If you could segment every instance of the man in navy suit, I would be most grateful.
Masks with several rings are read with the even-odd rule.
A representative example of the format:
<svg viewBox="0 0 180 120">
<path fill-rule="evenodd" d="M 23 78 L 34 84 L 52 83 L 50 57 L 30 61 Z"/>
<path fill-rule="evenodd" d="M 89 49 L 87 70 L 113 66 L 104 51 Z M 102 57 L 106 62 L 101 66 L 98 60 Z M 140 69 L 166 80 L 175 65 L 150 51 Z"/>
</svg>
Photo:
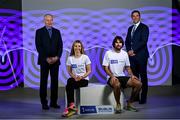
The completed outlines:
<svg viewBox="0 0 180 120">
<path fill-rule="evenodd" d="M 60 108 L 61 107 L 57 104 L 58 94 L 58 74 L 59 70 L 60 60 L 62 54 L 63 46 L 61 35 L 59 30 L 52 27 L 53 23 L 53 15 L 49 14 L 45 14 L 47 15 L 44 15 L 44 20 L 45 26 L 37 30 L 36 31 L 35 40 L 36 48 L 38 52 L 38 63 L 40 66 L 40 98 L 42 106 L 42 109 L 47 110 L 49 109 L 47 97 L 47 91 L 48 75 L 50 70 L 51 81 L 51 85 L 50 86 L 51 90 L 50 103 L 50 107 L 56 108 Z"/>
<path fill-rule="evenodd" d="M 138 100 L 140 104 L 145 104 L 147 101 L 148 84 L 147 73 L 147 65 L 149 54 L 148 50 L 147 45 L 149 34 L 149 30 L 148 26 L 142 23 L 141 22 L 141 15 L 139 11 L 138 10 L 134 10 L 133 12 L 132 10 L 131 16 L 133 23 L 133 25 L 128 28 L 128 32 L 126 37 L 125 46 L 126 44 L 126 49 L 128 53 L 130 61 L 131 67 L 132 70 L 134 75 L 139 78 L 140 77 L 142 84 L 142 88 L 141 95 L 137 97 L 137 101 Z"/>
</svg>

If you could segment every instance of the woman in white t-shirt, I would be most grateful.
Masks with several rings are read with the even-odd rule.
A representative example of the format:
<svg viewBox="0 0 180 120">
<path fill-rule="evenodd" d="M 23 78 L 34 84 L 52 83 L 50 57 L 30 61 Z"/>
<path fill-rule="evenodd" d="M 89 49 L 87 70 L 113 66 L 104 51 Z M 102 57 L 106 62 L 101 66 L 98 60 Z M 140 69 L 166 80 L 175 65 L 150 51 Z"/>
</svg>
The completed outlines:
<svg viewBox="0 0 180 120">
<path fill-rule="evenodd" d="M 70 77 L 67 81 L 66 89 L 67 99 L 67 108 L 65 108 L 65 110 L 63 114 L 65 117 L 69 112 L 69 110 L 77 110 L 74 104 L 74 90 L 79 88 L 82 87 L 86 87 L 88 84 L 89 78 L 88 76 L 91 72 L 91 62 L 89 58 L 84 52 L 84 48 L 82 42 L 80 40 L 76 40 L 73 44 L 71 50 L 70 56 L 68 58 L 66 63 L 68 72 L 70 76 Z"/>
</svg>

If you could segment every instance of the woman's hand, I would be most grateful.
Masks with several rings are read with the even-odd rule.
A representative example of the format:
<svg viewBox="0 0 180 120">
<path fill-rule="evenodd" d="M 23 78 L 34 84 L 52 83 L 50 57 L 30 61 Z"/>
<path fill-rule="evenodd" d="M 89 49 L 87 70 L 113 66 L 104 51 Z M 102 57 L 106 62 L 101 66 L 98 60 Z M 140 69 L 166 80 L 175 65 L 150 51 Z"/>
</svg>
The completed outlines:
<svg viewBox="0 0 180 120">
<path fill-rule="evenodd" d="M 75 80 L 78 81 L 82 80 L 84 78 L 81 76 L 76 76 Z"/>
</svg>

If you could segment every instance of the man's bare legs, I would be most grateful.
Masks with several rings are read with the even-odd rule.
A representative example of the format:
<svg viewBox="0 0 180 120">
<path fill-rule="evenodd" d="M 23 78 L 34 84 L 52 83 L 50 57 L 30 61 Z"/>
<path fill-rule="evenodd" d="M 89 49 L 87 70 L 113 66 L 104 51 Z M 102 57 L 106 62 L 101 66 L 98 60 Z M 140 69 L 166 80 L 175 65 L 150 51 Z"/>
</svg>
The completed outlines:
<svg viewBox="0 0 180 120">
<path fill-rule="evenodd" d="M 128 88 L 129 87 L 132 87 L 131 97 L 130 98 L 127 102 L 127 107 L 129 107 L 129 109 L 133 111 L 137 111 L 133 106 L 132 104 L 135 100 L 136 97 L 139 93 L 141 89 L 142 83 L 136 78 L 130 78 L 127 83 Z"/>
<path fill-rule="evenodd" d="M 121 87 L 119 86 L 121 86 L 119 81 L 117 78 L 114 82 L 110 81 L 111 86 L 113 87 L 113 91 L 116 103 L 116 112 L 121 112 L 121 108 L 120 99 L 121 91 Z"/>
</svg>

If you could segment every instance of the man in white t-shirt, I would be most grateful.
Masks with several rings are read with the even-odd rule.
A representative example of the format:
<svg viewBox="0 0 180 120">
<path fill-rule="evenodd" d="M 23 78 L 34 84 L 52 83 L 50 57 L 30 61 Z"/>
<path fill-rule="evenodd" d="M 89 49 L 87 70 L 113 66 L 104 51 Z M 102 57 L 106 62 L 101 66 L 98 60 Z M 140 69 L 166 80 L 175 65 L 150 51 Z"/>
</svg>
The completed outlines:
<svg viewBox="0 0 180 120">
<path fill-rule="evenodd" d="M 131 104 L 133 103 L 135 98 L 138 94 L 140 90 L 142 85 L 138 78 L 135 76 L 133 74 L 130 67 L 130 64 L 127 52 L 125 52 L 122 48 L 124 44 L 122 37 L 118 36 L 117 35 L 114 39 L 112 44 L 113 48 L 113 49 L 106 52 L 104 57 L 103 62 L 104 69 L 108 76 L 107 77 L 108 79 L 107 84 L 113 89 L 114 95 L 116 102 L 116 112 L 121 112 L 120 95 L 121 91 L 120 93 L 121 88 L 132 87 L 133 89 L 130 99 L 127 101 L 127 105 L 126 109 L 128 110 L 137 112 L 138 110 Z M 130 76 L 125 76 L 124 69 L 126 69 L 129 75 Z"/>
</svg>

